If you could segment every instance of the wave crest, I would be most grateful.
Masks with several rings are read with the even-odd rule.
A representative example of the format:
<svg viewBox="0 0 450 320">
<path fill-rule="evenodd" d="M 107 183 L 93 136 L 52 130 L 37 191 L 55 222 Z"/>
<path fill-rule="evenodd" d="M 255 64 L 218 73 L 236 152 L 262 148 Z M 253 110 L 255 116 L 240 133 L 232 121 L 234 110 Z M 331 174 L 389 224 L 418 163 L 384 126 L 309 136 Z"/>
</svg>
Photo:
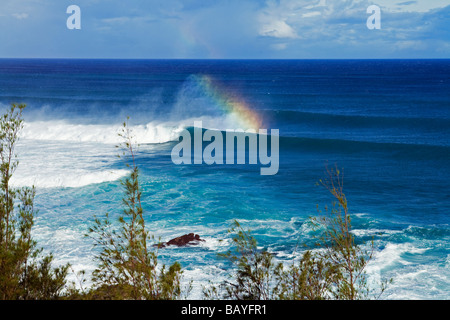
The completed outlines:
<svg viewBox="0 0 450 320">
<path fill-rule="evenodd" d="M 39 174 L 29 175 L 19 177 L 15 176 L 12 179 L 11 184 L 17 187 L 29 186 L 33 185 L 38 188 L 57 188 L 61 187 L 72 188 L 83 187 L 92 184 L 115 181 L 122 178 L 128 174 L 128 170 L 103 170 L 105 171 L 85 172 L 62 172 L 59 174 L 50 174 L 47 172 Z"/>
<path fill-rule="evenodd" d="M 24 128 L 22 134 L 22 139 L 35 140 L 58 141 L 87 142 L 92 142 L 114 144 L 121 142 L 122 140 L 118 135 L 121 124 L 74 124 L 63 121 L 39 121 L 37 122 L 28 122 L 24 124 Z M 162 143 L 177 140 L 180 131 L 184 128 L 181 124 L 159 123 L 147 123 L 149 124 L 132 126 L 133 134 L 139 143 Z"/>
</svg>

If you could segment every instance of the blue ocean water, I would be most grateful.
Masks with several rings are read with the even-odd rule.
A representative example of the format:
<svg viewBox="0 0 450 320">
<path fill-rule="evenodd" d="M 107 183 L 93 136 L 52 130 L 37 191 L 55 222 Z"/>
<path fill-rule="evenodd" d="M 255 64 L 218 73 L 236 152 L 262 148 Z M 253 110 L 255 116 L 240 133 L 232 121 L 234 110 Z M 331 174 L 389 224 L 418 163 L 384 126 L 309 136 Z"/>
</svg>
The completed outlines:
<svg viewBox="0 0 450 320">
<path fill-rule="evenodd" d="M 92 241 L 84 236 L 94 217 L 109 212 L 113 218 L 120 214 L 122 190 L 119 179 L 128 174 L 124 163 L 116 157 L 117 131 L 128 115 L 138 143 L 137 163 L 140 169 L 145 213 L 149 230 L 163 241 L 190 232 L 196 232 L 207 241 L 195 247 L 160 249 L 161 259 L 165 262 L 180 261 L 185 269 L 185 278 L 195 280 L 191 298 L 201 298 L 201 286 L 225 277 L 230 266 L 216 255 L 230 248 L 231 242 L 227 230 L 235 218 L 253 231 L 261 247 L 267 247 L 280 262 L 292 259 L 299 243 L 312 244 L 312 231 L 305 222 L 331 201 L 327 191 L 315 184 L 324 176 L 325 165 L 344 168 L 345 188 L 356 236 L 362 244 L 373 239 L 377 250 L 368 270 L 372 282 L 392 277 L 394 282 L 385 293 L 385 299 L 449 299 L 450 292 L 450 60 L 66 60 L 22 60 L 2 59 L 0 63 L 0 105 L 5 109 L 11 102 L 26 103 L 25 126 L 17 152 L 21 163 L 14 176 L 15 185 L 37 185 L 36 206 L 39 210 L 34 231 L 35 237 L 46 252 L 53 252 L 57 263 L 71 262 L 74 271 L 94 269 Z M 280 166 L 277 175 L 263 176 L 256 165 L 174 165 L 170 155 L 182 129 L 192 127 L 197 120 L 202 120 L 205 127 L 223 130 L 233 127 L 238 116 L 225 112 L 197 80 L 202 74 L 211 77 L 229 97 L 237 97 L 262 118 L 263 128 L 280 130 Z"/>
</svg>

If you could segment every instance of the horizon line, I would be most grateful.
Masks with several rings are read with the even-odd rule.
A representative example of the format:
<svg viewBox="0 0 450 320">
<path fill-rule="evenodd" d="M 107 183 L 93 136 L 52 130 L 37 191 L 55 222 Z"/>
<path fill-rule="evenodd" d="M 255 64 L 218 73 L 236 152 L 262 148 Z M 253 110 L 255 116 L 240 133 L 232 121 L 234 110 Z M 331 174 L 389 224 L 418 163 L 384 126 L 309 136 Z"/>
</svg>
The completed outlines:
<svg viewBox="0 0 450 320">
<path fill-rule="evenodd" d="M 190 60 L 194 61 L 203 60 L 217 61 L 224 60 L 246 60 L 250 61 L 255 60 L 269 60 L 278 61 L 299 60 L 310 61 L 333 60 L 450 60 L 450 57 L 434 58 L 97 58 L 76 58 L 66 57 L 62 58 L 48 57 L 43 58 L 41 57 L 0 57 L 0 60 L 174 60 L 172 61 Z"/>
</svg>

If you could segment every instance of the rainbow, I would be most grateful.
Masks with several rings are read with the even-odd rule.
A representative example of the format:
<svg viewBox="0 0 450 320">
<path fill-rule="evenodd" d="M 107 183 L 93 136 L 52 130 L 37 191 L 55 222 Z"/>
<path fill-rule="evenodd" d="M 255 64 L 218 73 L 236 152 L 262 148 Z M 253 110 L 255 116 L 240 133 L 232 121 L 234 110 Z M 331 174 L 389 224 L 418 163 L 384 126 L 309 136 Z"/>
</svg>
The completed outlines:
<svg viewBox="0 0 450 320">
<path fill-rule="evenodd" d="M 262 128 L 262 120 L 258 113 L 253 110 L 240 98 L 235 96 L 231 96 L 221 84 L 210 76 L 206 75 L 196 75 L 196 79 L 199 84 L 207 95 L 211 97 L 215 101 L 217 106 L 225 113 L 234 115 L 238 121 L 241 129 L 246 130 L 251 129 L 257 131 Z"/>
</svg>

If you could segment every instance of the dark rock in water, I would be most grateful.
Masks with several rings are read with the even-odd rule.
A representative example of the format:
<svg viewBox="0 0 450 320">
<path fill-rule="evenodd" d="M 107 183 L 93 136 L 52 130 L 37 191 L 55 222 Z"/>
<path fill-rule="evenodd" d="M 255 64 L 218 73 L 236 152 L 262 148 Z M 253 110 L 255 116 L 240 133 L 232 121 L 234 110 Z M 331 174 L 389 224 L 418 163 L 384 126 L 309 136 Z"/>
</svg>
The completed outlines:
<svg viewBox="0 0 450 320">
<path fill-rule="evenodd" d="M 156 246 L 160 247 L 164 247 L 170 245 L 175 245 L 179 247 L 188 245 L 189 244 L 196 244 L 201 241 L 205 241 L 198 235 L 199 234 L 189 233 L 173 239 L 167 242 L 161 243 Z"/>
</svg>

